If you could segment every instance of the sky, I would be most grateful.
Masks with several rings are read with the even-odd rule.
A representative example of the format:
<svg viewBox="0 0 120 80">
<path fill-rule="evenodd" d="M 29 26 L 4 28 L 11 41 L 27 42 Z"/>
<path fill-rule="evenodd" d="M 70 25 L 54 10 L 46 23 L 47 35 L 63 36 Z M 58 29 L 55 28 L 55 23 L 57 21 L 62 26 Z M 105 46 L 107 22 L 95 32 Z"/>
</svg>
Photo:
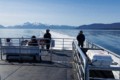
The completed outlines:
<svg viewBox="0 0 120 80">
<path fill-rule="evenodd" d="M 109 23 L 120 22 L 120 0 L 0 0 L 0 25 L 9 26 L 13 25 L 17 25 L 22 24 L 26 22 L 36 23 L 40 23 L 54 25 L 67 25 L 76 26 L 88 24 L 97 23 Z"/>
</svg>

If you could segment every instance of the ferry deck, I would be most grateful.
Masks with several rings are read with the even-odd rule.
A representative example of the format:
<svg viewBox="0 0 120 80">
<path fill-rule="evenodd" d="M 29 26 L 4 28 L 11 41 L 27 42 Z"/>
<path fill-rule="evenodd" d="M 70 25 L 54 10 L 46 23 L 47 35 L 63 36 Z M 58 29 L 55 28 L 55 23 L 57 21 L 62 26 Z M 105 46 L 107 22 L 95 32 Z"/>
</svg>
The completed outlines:
<svg viewBox="0 0 120 80">
<path fill-rule="evenodd" d="M 85 47 L 86 48 L 82 49 L 77 46 L 77 42 L 73 39 L 67 38 L 54 38 L 55 42 L 55 45 L 49 49 L 51 50 L 49 51 L 48 51 L 40 46 L 39 46 L 41 58 L 42 58 L 42 61 L 34 61 L 32 57 L 24 56 L 19 55 L 20 58 L 14 59 L 12 59 L 13 57 L 11 59 L 10 61 L 6 59 L 6 55 L 3 50 L 7 48 L 5 46 L 4 48 L 5 39 L 7 38 L 2 38 L 1 41 L 0 52 L 1 50 L 0 59 L 1 57 L 0 64 L 0 80 L 119 80 L 120 78 L 120 56 L 119 56 L 116 54 L 103 48 L 88 41 L 85 42 Z M 113 63 L 110 67 L 93 66 L 88 63 L 88 60 L 85 54 L 86 50 L 91 49 L 101 49 L 107 51 L 114 59 Z M 21 39 L 19 38 L 12 38 L 12 39 L 15 43 L 13 44 L 20 44 L 16 46 L 20 46 L 19 49 L 21 55 L 22 51 L 21 53 L 21 48 L 22 46 L 20 45 Z M 21 59 L 22 56 L 22 61 Z M 12 49 L 11 47 L 10 49 Z"/>
</svg>

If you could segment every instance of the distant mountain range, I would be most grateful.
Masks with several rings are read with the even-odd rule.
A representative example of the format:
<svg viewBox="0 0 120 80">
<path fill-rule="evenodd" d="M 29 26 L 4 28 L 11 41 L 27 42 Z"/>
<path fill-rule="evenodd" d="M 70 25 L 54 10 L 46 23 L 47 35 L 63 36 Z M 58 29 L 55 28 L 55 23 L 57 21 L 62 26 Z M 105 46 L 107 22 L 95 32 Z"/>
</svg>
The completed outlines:
<svg viewBox="0 0 120 80">
<path fill-rule="evenodd" d="M 61 25 L 51 25 L 39 23 L 33 23 L 27 22 L 22 25 L 8 26 L 5 27 L 5 26 L 0 25 L 0 29 L 95 29 L 108 30 L 120 30 L 120 23 L 105 24 L 99 23 L 98 23 L 87 25 L 75 26 Z"/>
<path fill-rule="evenodd" d="M 39 23 L 33 23 L 27 22 L 22 25 L 18 25 L 12 26 L 2 27 L 1 25 L 1 28 L 14 29 L 73 29 L 74 27 L 74 26 L 60 25 L 50 25 Z"/>
<path fill-rule="evenodd" d="M 75 29 L 101 29 L 104 30 L 102 29 L 107 30 L 120 30 L 120 23 L 116 23 L 108 24 L 103 24 L 101 23 L 99 24 L 100 23 L 96 24 L 84 25 L 78 27 Z"/>
</svg>

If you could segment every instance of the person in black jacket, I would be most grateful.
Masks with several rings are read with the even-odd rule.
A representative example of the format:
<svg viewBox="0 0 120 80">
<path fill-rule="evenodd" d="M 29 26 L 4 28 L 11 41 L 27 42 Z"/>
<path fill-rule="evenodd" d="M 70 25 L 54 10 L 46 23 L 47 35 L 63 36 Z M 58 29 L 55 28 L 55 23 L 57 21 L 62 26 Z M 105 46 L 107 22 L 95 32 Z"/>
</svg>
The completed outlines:
<svg viewBox="0 0 120 80">
<path fill-rule="evenodd" d="M 44 35 L 46 47 L 47 50 L 49 51 L 51 39 L 51 36 L 50 31 L 51 30 L 47 29 L 45 34 Z"/>
<path fill-rule="evenodd" d="M 31 40 L 28 44 L 28 46 L 38 46 L 38 42 L 36 38 L 36 36 L 32 36 L 31 39 Z"/>
<path fill-rule="evenodd" d="M 38 43 L 37 39 L 35 38 L 37 37 L 33 35 L 31 38 L 32 39 L 28 42 L 28 46 L 39 46 Z M 40 54 L 39 59 L 40 57 L 40 61 L 42 61 L 41 56 Z M 36 61 L 36 56 L 34 56 L 34 61 Z"/>
<path fill-rule="evenodd" d="M 83 31 L 79 31 L 81 32 L 77 35 L 78 46 L 79 46 L 83 47 L 85 39 L 85 34 L 84 36 Z"/>
</svg>

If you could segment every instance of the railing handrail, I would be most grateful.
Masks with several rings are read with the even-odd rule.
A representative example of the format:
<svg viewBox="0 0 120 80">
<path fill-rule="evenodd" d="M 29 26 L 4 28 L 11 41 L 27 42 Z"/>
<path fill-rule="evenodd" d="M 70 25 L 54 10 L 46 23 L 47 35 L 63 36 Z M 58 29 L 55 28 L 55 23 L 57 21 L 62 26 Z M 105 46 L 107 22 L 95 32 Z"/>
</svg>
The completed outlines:
<svg viewBox="0 0 120 80">
<path fill-rule="evenodd" d="M 88 77 L 88 63 L 87 58 L 80 48 L 77 44 L 77 42 L 75 41 L 73 41 L 73 48 L 75 45 L 76 49 L 74 49 L 78 51 L 78 54 L 80 54 L 83 61 L 83 65 L 82 65 L 84 69 L 84 72 L 83 70 L 84 74 L 84 80 L 89 80 L 87 79 Z M 81 62 L 76 62 L 79 63 Z M 78 65 L 79 65 L 79 64 L 78 63 Z M 79 72 L 79 74 L 80 74 L 80 73 Z"/>
<path fill-rule="evenodd" d="M 85 55 L 81 50 L 80 47 L 79 48 L 76 41 L 73 41 L 74 45 L 75 45 L 77 50 L 78 50 L 80 55 L 81 55 L 83 59 L 85 64 L 86 64 L 87 60 L 86 62 L 87 59 Z"/>
<path fill-rule="evenodd" d="M 10 37 L 10 39 L 30 39 L 32 38 L 22 37 Z M 76 39 L 74 38 L 57 38 L 53 37 L 50 39 Z M 3 37 L 1 38 L 0 39 L 7 39 L 9 37 Z M 38 38 L 35 39 L 46 39 L 42 37 Z"/>
<path fill-rule="evenodd" d="M 54 47 L 51 46 L 52 49 L 67 50 L 72 50 L 72 43 L 74 39 L 75 38 L 51 38 L 51 41 L 52 39 L 54 43 L 53 43 Z M 31 38 L 20 37 L 18 38 L 12 38 L 11 36 L 10 40 L 11 38 L 12 45 L 17 46 L 15 45 L 20 46 L 22 41 L 24 42 L 26 39 L 28 43 L 29 42 Z M 1 41 L 0 46 L 5 45 L 6 41 L 4 41 L 8 38 L 0 38 L 0 43 Z M 48 38 L 38 37 L 40 38 L 36 38 L 38 41 L 39 46 L 40 44 L 40 41 L 38 40 L 48 40 Z M 45 44 L 41 41 L 41 42 L 41 44 L 42 42 L 44 46 Z M 47 43 L 46 42 L 46 44 L 47 44 Z M 55 43 L 55 46 L 54 44 Z"/>
</svg>

